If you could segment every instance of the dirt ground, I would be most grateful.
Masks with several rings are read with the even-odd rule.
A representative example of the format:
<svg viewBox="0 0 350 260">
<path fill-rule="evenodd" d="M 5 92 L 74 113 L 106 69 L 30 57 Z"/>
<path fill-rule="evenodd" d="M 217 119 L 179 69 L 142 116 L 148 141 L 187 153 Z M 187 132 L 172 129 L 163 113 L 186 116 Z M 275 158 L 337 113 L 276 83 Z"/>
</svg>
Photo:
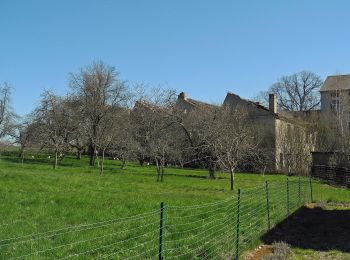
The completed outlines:
<svg viewBox="0 0 350 260">
<path fill-rule="evenodd" d="M 262 245 L 255 249 L 254 251 L 250 252 L 244 256 L 243 257 L 244 260 L 253 260 L 260 259 L 264 256 L 272 255 L 273 251 L 272 245 Z"/>
</svg>

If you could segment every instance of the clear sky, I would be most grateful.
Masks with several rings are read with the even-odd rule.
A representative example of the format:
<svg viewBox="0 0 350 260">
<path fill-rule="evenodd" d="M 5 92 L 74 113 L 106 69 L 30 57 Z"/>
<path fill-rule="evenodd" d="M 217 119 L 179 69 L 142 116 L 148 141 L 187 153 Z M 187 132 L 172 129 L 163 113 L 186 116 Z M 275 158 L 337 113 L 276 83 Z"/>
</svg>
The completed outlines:
<svg viewBox="0 0 350 260">
<path fill-rule="evenodd" d="M 222 102 L 228 90 L 247 98 L 253 97 L 261 90 L 265 90 L 281 76 L 304 70 L 311 70 L 323 77 L 339 73 L 346 74 L 350 73 L 350 1 L 296 0 L 291 1 L 247 0 L 238 1 L 232 0 L 135 0 L 114 1 L 100 0 L 34 1 L 0 0 L 0 82 L 7 80 L 14 86 L 13 105 L 18 113 L 22 115 L 31 111 L 37 103 L 44 88 L 55 90 L 59 94 L 64 94 L 67 90 L 69 72 L 76 72 L 83 66 L 98 58 L 117 68 L 121 78 L 130 82 L 143 82 L 152 86 L 160 85 L 187 92 L 192 98 L 210 102 Z"/>
</svg>

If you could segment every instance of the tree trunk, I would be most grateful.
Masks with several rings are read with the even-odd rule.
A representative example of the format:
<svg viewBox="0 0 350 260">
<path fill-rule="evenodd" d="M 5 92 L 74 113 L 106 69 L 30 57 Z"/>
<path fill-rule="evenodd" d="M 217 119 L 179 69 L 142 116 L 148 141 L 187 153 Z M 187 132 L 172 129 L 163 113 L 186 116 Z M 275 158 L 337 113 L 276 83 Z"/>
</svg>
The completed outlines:
<svg viewBox="0 0 350 260">
<path fill-rule="evenodd" d="M 77 153 L 76 159 L 79 160 L 81 160 L 82 156 L 82 150 L 78 150 Z"/>
<path fill-rule="evenodd" d="M 94 166 L 95 164 L 95 149 L 93 144 L 91 142 L 89 145 L 89 149 L 90 159 L 89 164 L 90 166 Z"/>
<path fill-rule="evenodd" d="M 124 168 L 126 164 L 126 161 L 123 157 L 122 160 L 121 169 L 125 169 Z"/>
<path fill-rule="evenodd" d="M 20 153 L 19 158 L 20 156 L 21 166 L 22 167 L 23 167 L 24 161 L 24 147 L 21 146 Z"/>
<path fill-rule="evenodd" d="M 214 179 L 216 178 L 215 174 L 216 176 L 216 167 L 215 163 L 210 163 L 209 167 L 208 171 L 209 169 L 209 177 L 210 179 Z"/>
<path fill-rule="evenodd" d="M 184 161 L 182 160 L 180 160 L 180 165 L 183 170 L 184 167 Z"/>
<path fill-rule="evenodd" d="M 234 188 L 234 169 L 231 168 L 230 171 L 230 189 L 233 190 Z"/>
<path fill-rule="evenodd" d="M 95 155 L 95 161 L 97 158 L 97 167 L 100 167 L 100 163 L 99 159 L 98 152 L 95 147 L 95 153 L 94 151 Z"/>
<path fill-rule="evenodd" d="M 56 169 L 57 169 L 58 159 L 58 152 L 56 149 L 55 154 L 54 163 L 53 168 Z"/>
<path fill-rule="evenodd" d="M 164 165 L 162 165 L 161 168 L 161 182 L 163 182 L 164 178 Z"/>
<path fill-rule="evenodd" d="M 155 160 L 156 164 L 157 178 L 157 182 L 161 181 L 160 180 L 160 170 L 161 172 L 159 162 L 157 158 Z"/>
<path fill-rule="evenodd" d="M 145 159 L 144 161 L 144 156 L 138 155 L 138 160 L 141 167 L 145 166 L 144 165 Z"/>
<path fill-rule="evenodd" d="M 160 170 L 161 178 L 161 182 L 163 182 L 164 178 L 164 173 L 165 161 L 164 154 L 163 156 L 160 160 Z"/>
<path fill-rule="evenodd" d="M 22 150 L 21 153 L 21 167 L 23 167 L 24 161 L 24 150 Z"/>
<path fill-rule="evenodd" d="M 102 153 L 102 158 L 100 170 L 100 176 L 102 176 L 104 171 L 104 164 L 105 154 L 105 150 L 103 150 Z"/>
<path fill-rule="evenodd" d="M 95 166 L 95 162 L 96 156 L 95 151 L 96 153 L 96 144 L 94 144 L 94 140 L 96 140 L 97 134 L 97 125 L 95 122 L 92 127 L 92 138 L 90 140 L 89 151 L 90 149 L 90 166 Z"/>
</svg>

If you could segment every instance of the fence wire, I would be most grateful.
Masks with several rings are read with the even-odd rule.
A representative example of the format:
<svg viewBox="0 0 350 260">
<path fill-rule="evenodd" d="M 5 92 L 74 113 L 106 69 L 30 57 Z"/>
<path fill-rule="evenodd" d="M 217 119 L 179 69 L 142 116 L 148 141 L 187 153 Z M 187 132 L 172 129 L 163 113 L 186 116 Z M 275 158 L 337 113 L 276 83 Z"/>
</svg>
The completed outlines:
<svg viewBox="0 0 350 260">
<path fill-rule="evenodd" d="M 195 259 L 238 259 L 243 252 L 256 246 L 259 242 L 259 238 L 266 232 L 294 212 L 300 207 L 310 201 L 312 197 L 311 182 L 306 178 L 295 178 L 282 182 L 275 182 L 260 184 L 256 188 L 243 189 L 227 199 L 205 204 L 182 206 L 176 206 L 166 205 L 159 209 L 138 215 L 92 223 L 66 227 L 39 233 L 31 234 L 0 240 L 0 259 L 7 259 Z"/>
</svg>

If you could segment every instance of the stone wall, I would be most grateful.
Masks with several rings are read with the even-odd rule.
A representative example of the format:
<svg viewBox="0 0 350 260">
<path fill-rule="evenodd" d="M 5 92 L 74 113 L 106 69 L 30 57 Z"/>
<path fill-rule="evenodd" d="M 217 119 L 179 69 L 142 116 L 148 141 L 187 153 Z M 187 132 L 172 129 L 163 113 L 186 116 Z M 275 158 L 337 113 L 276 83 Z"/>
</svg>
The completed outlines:
<svg viewBox="0 0 350 260">
<path fill-rule="evenodd" d="M 350 188 L 350 170 L 347 168 L 333 166 L 321 165 L 315 165 L 312 167 L 311 176 L 314 178 L 316 178 L 321 180 L 329 184 L 344 187 Z"/>
</svg>

